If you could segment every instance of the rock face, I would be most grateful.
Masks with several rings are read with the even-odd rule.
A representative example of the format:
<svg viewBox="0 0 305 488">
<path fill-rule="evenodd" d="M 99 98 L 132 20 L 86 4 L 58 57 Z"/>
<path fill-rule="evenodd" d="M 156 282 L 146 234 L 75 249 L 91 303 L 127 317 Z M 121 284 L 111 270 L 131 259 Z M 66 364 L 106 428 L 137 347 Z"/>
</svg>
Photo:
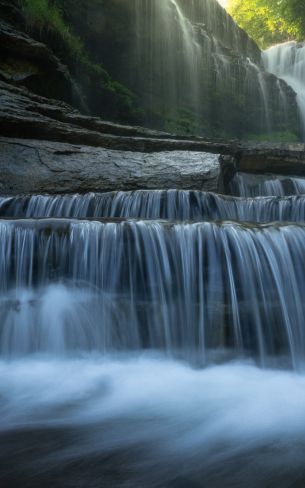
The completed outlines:
<svg viewBox="0 0 305 488">
<path fill-rule="evenodd" d="M 304 143 L 295 144 L 286 144 L 278 145 L 274 144 L 260 145 L 245 145 L 236 160 L 235 167 L 236 171 L 239 171 L 255 173 L 271 173 L 289 175 L 305 175 L 305 147 Z"/>
<path fill-rule="evenodd" d="M 82 0 L 79 7 L 65 9 L 65 18 L 74 33 L 84 41 L 87 60 L 91 67 L 96 64 L 100 70 L 90 72 L 70 56 L 65 58 L 81 89 L 73 80 L 69 71 L 45 44 L 34 39 L 25 32 L 26 24 L 16 0 L 0 0 L 0 36 L 2 55 L 0 62 L 0 79 L 18 86 L 25 86 L 36 94 L 62 100 L 85 111 L 126 122 L 136 123 L 179 134 L 198 134 L 206 137 L 241 138 L 274 132 L 289 133 L 287 137 L 295 138 L 299 129 L 295 92 L 285 82 L 264 71 L 260 51 L 254 42 L 239 28 L 216 0 L 105 0 L 99 3 Z M 39 29 L 33 29 L 30 34 L 48 42 L 47 38 L 39 34 Z"/>
<path fill-rule="evenodd" d="M 304 144 L 282 145 L 243 143 L 232 141 L 214 141 L 197 138 L 188 139 L 139 127 L 130 127 L 103 121 L 99 118 L 86 116 L 64 102 L 49 99 L 35 95 L 27 90 L 4 82 L 0 82 L 0 132 L 2 136 L 0 146 L 1 173 L 0 178 L 1 192 L 11 194 L 41 192 L 76 192 L 118 190 L 174 188 L 230 192 L 230 183 L 236 172 L 287 174 L 305 175 L 305 159 Z"/>
<path fill-rule="evenodd" d="M 196 152 L 179 151 L 150 153 L 129 152 L 52 142 L 28 140 L 0 138 L 0 190 L 2 194 L 39 193 L 61 193 L 99 191 L 171 188 L 197 189 L 209 191 L 217 191 L 220 168 L 218 155 Z"/>
<path fill-rule="evenodd" d="M 237 172 L 257 173 L 290 174 L 303 175 L 305 166 L 304 145 L 286 145 L 278 146 L 243 143 L 227 140 L 195 137 L 189 138 L 158 131 L 108 122 L 96 117 L 85 116 L 66 102 L 75 96 L 75 86 L 68 70 L 44 44 L 36 41 L 7 22 L 10 18 L 0 21 L 0 37 L 3 56 L 1 60 L 0 81 L 0 189 L 2 194 L 45 193 L 66 193 L 96 191 L 174 188 L 230 192 L 230 182 Z M 60 91 L 61 101 L 39 95 L 39 87 L 43 87 L 46 93 L 51 93 L 47 83 L 53 86 L 54 94 Z M 5 4 L 10 15 L 18 16 L 18 9 L 12 11 L 12 5 L 4 0 L 0 0 L 1 12 Z M 258 62 L 259 52 L 251 42 L 248 47 L 252 60 Z M 230 42 L 226 30 L 219 28 L 223 43 Z M 112 4 L 115 9 L 123 5 L 117 0 Z M 201 26 L 200 31 L 209 28 Z"/>
<path fill-rule="evenodd" d="M 232 194 L 232 184 L 235 176 L 241 173 L 246 173 L 254 185 L 262 183 L 266 179 L 291 176 L 296 177 L 300 176 L 305 177 L 305 144 L 301 143 L 289 144 L 258 144 L 244 143 L 232 151 L 232 156 L 225 156 L 221 157 L 221 175 L 219 183 L 219 190 L 225 194 Z"/>
<path fill-rule="evenodd" d="M 229 145 L 222 142 L 215 143 L 198 138 L 189 140 L 182 138 L 177 138 L 173 135 L 167 133 L 136 127 L 126 126 L 104 121 L 98 118 L 83 115 L 66 103 L 38 96 L 25 89 L 0 81 L 0 128 L 1 134 L 10 137 L 17 137 L 48 140 L 105 147 L 115 149 L 153 152 L 151 151 L 184 150 L 208 151 L 216 153 L 228 151 Z"/>
<path fill-rule="evenodd" d="M 1 48 L 0 79 L 13 83 L 17 86 L 24 86 L 37 93 L 43 94 L 70 102 L 79 98 L 78 105 L 81 106 L 81 100 L 78 94 L 76 86 L 72 79 L 68 70 L 52 52 L 46 45 L 33 39 L 29 36 L 3 20 L 0 20 L 0 38 Z"/>
<path fill-rule="evenodd" d="M 295 94 L 284 82 L 264 71 L 260 51 L 256 45 L 236 24 L 216 0 L 114 0 L 105 0 L 99 12 L 94 6 L 95 17 L 91 11 L 88 44 L 113 75 L 137 94 L 145 113 L 144 124 L 182 133 L 196 133 L 208 136 L 239 137 L 276 131 L 298 132 L 298 124 Z"/>
<path fill-rule="evenodd" d="M 101 63 L 96 63 L 95 57 L 90 55 L 83 46 L 83 35 L 78 36 L 74 34 L 74 27 L 66 22 L 63 17 L 62 10 L 55 10 L 57 17 L 61 19 L 62 29 L 57 30 L 48 24 L 26 15 L 26 11 L 21 8 L 22 3 L 18 0 L 0 0 L 0 38 L 1 42 L 0 77 L 3 81 L 12 82 L 16 86 L 25 86 L 36 94 L 64 101 L 69 103 L 87 113 L 102 115 L 111 120 L 130 121 L 135 125 L 139 108 L 136 103 L 136 97 L 117 81 L 112 79 Z M 77 11 L 77 7 L 83 6 L 88 0 L 80 0 L 75 7 L 74 2 L 70 10 Z M 82 18 L 82 13 L 78 12 L 76 16 Z M 58 53 L 59 58 L 53 54 Z"/>
</svg>

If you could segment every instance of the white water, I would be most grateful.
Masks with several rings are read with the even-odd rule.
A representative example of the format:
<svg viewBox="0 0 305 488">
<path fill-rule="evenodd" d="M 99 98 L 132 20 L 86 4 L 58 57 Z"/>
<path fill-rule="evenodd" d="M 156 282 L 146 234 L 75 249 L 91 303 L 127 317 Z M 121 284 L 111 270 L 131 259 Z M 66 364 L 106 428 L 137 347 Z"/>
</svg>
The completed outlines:
<svg viewBox="0 0 305 488">
<path fill-rule="evenodd" d="M 59 355 L 73 352 L 97 350 L 103 352 L 157 349 L 173 357 L 183 357 L 193 363 L 205 364 L 212 348 L 225 348 L 236 357 L 253 357 L 263 364 L 273 364 L 277 356 L 285 355 L 289 365 L 302 370 L 305 357 L 305 337 L 304 332 L 305 310 L 302 298 L 302 290 L 305 273 L 304 250 L 305 226 L 301 225 L 254 226 L 230 223 L 170 223 L 154 221 L 107 223 L 59 220 L 1 222 L 0 229 L 2 247 L 0 255 L 1 289 L 0 316 L 0 354 L 13 357 L 39 352 L 47 352 Z"/>
<path fill-rule="evenodd" d="M 237 172 L 234 176 L 230 183 L 230 189 L 232 194 L 244 198 L 251 198 L 254 200 L 247 202 L 252 206 L 265 206 L 265 216 L 268 207 L 270 211 L 270 201 L 265 199 L 253 199 L 256 197 L 267 196 L 285 197 L 287 195 L 305 195 L 305 178 L 286 176 L 279 176 L 275 177 L 271 175 L 256 175 L 239 172 Z M 303 200 L 295 199 L 290 210 L 294 209 L 290 215 L 286 214 L 284 218 L 288 221 L 294 220 L 293 211 L 297 209 L 298 205 L 297 202 Z M 283 205 L 287 204 L 289 200 L 285 198 L 275 199 L 274 198 L 273 203 L 283 209 Z M 269 212 L 269 221 L 272 220 L 272 214 Z M 280 217 L 275 220 L 282 220 L 282 218 Z M 297 212 L 300 218 L 301 213 Z M 238 206 L 242 206 L 241 201 Z M 0 202 L 0 209 L 1 207 L 1 200 Z"/>
<path fill-rule="evenodd" d="M 136 356 L 99 357 L 95 356 L 62 360 L 40 357 L 8 363 L 0 361 L 0 432 L 3 440 L 0 449 L 2 464 L 2 486 L 20 486 L 6 483 L 14 474 L 21 482 L 24 472 L 30 482 L 27 486 L 78 487 L 182 488 L 210 486 L 217 487 L 275 487 L 302 486 L 305 479 L 304 459 L 305 439 L 305 377 L 282 371 L 264 371 L 245 363 L 234 363 L 195 370 L 186 364 L 167 360 L 159 356 L 143 354 Z M 14 456 L 15 464 L 9 465 L 12 441 L 15 447 Z"/>
<path fill-rule="evenodd" d="M 0 486 L 12 488 L 154 488 L 289 488 L 303 488 L 305 480 L 304 456 L 305 448 L 304 302 L 303 298 L 305 225 L 274 225 L 265 226 L 231 223 L 183 223 L 160 221 L 95 222 L 51 219 L 37 220 L 1 221 L 0 286 Z M 58 199 L 30 201 L 31 211 L 89 211 L 74 196 Z M 147 204 L 147 194 L 135 193 L 135 212 Z M 182 192 L 179 197 L 182 214 L 194 197 Z M 130 210 L 132 196 L 119 194 L 119 201 Z M 156 208 L 160 210 L 161 193 L 154 193 Z M 277 369 L 261 370 L 256 362 Z M 249 362 L 231 359 L 250 356 Z M 154 210 L 153 197 L 148 208 Z M 299 372 L 285 369 L 292 366 Z"/>
<path fill-rule="evenodd" d="M 266 176 L 248 175 L 244 173 L 236 173 L 230 184 L 231 193 L 241 198 L 197 191 L 179 190 L 140 190 L 129 192 L 118 192 L 63 195 L 40 195 L 13 197 L 0 197 L 0 218 L 67 218 L 83 219 L 94 218 L 165 219 L 183 221 L 217 221 L 228 220 L 254 222 L 271 222 L 275 221 L 296 222 L 305 222 L 305 179 L 286 177 L 270 179 Z M 288 189 L 291 196 L 285 196 Z M 259 196 L 269 196 L 264 198 L 256 198 Z"/>
<path fill-rule="evenodd" d="M 274 46 L 266 50 L 263 54 L 263 58 L 266 70 L 284 80 L 293 88 L 297 95 L 297 100 L 301 122 L 301 127 L 303 138 L 305 138 L 305 43 L 288 42 Z"/>
<path fill-rule="evenodd" d="M 130 76 L 132 85 L 140 94 L 144 107 L 156 115 L 163 114 L 163 120 L 174 121 L 188 119 L 191 125 L 189 130 L 196 132 L 204 130 L 207 134 L 219 124 L 218 131 L 232 131 L 232 125 L 237 123 L 232 114 L 237 109 L 233 102 L 229 109 L 230 97 L 234 100 L 243 100 L 243 104 L 255 110 L 257 120 L 247 121 L 246 113 L 242 122 L 243 130 L 269 132 L 273 130 L 276 123 L 272 115 L 276 105 L 284 121 L 287 110 L 287 95 L 278 83 L 267 75 L 260 64 L 259 50 L 218 3 L 214 0 L 134 0 L 135 23 L 134 36 L 130 57 L 133 63 Z M 243 111 L 238 116 L 243 117 Z"/>
</svg>

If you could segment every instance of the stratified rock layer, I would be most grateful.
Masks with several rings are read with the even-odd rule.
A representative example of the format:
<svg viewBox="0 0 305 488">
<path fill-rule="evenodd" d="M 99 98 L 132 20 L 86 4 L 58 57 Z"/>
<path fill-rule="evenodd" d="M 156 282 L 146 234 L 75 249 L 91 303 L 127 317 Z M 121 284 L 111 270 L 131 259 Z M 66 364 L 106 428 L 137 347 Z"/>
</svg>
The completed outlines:
<svg viewBox="0 0 305 488">
<path fill-rule="evenodd" d="M 0 138 L 0 191 L 5 194 L 75 192 L 118 190 L 128 190 L 140 188 L 158 189 L 183 188 L 189 189 L 196 188 L 208 191 L 217 191 L 220 167 L 218 155 L 199 152 L 188 152 L 180 151 L 149 153 L 144 153 L 112 150 L 87 146 L 79 146 L 53 142 Z"/>
<path fill-rule="evenodd" d="M 180 188 L 230 193 L 230 183 L 236 172 L 305 175 L 305 159 L 304 144 L 281 145 L 244 143 L 234 141 L 206 140 L 198 137 L 189 139 L 138 127 L 125 126 L 103 121 L 99 118 L 86 116 L 65 103 L 35 95 L 24 88 L 0 81 L 0 160 L 1 164 L 0 189 L 2 194 L 35 193 L 56 193 L 119 190 Z"/>
</svg>

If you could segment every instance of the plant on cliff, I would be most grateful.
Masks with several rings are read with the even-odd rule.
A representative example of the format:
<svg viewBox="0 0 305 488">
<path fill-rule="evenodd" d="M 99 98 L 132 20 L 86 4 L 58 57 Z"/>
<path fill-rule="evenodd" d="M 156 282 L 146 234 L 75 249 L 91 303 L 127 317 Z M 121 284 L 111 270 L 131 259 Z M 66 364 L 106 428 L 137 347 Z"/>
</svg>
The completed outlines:
<svg viewBox="0 0 305 488">
<path fill-rule="evenodd" d="M 305 4 L 304 0 L 229 0 L 228 11 L 240 26 L 263 48 L 265 48 L 273 44 L 290 40 L 305 40 Z"/>
<path fill-rule="evenodd" d="M 77 59 L 84 57 L 84 47 L 82 42 L 72 31 L 69 25 L 64 20 L 61 12 L 58 6 L 48 0 L 19 0 L 26 20 L 29 27 L 40 31 L 41 35 L 47 36 L 48 34 L 58 36 L 72 55 L 76 56 Z"/>
<path fill-rule="evenodd" d="M 90 111 L 95 114 L 118 120 L 131 120 L 138 121 L 141 114 L 137 106 L 136 96 L 122 84 L 112 78 L 101 63 L 92 58 L 81 36 L 74 32 L 74 27 L 68 14 L 73 9 L 73 16 L 79 17 L 83 15 L 88 4 L 87 0 L 34 0 L 18 0 L 26 21 L 29 30 L 41 40 L 51 47 L 56 54 L 67 64 L 84 91 Z M 90 0 L 90 5 L 102 6 L 103 0 Z"/>
</svg>

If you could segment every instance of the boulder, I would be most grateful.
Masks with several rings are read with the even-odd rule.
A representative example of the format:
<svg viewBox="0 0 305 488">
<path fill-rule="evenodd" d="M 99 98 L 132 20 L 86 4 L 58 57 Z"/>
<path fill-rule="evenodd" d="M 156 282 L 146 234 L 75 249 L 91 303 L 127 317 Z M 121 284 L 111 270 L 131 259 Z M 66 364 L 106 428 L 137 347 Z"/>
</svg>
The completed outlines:
<svg viewBox="0 0 305 488">
<path fill-rule="evenodd" d="M 80 192 L 145 189 L 169 189 L 173 188 L 182 189 L 195 189 L 209 191 L 217 191 L 220 168 L 218 155 L 200 152 L 177 151 L 150 153 L 113 150 L 97 147 L 75 145 L 48 141 L 15 139 L 0 137 L 0 192 L 7 195 L 43 193 L 71 193 Z"/>
</svg>

